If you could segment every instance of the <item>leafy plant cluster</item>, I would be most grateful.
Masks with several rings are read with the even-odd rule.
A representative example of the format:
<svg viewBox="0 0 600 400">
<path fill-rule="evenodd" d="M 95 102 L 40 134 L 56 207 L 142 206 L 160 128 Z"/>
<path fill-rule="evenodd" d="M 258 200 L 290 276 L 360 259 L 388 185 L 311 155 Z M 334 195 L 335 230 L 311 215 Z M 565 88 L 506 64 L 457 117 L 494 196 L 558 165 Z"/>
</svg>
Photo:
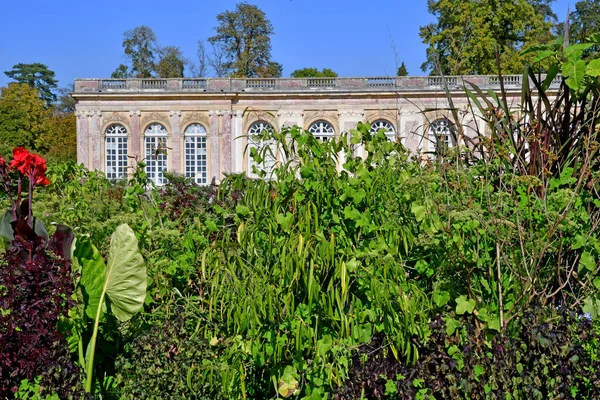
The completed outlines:
<svg viewBox="0 0 600 400">
<path fill-rule="evenodd" d="M 598 317 L 600 313 L 598 157 L 598 78 L 593 69 L 594 61 L 586 59 L 586 76 L 579 81 L 564 73 L 569 68 L 570 57 L 560 57 L 554 44 L 547 56 L 558 63 L 544 80 L 526 71 L 521 111 L 510 110 L 501 94 L 484 93 L 474 86 L 466 92 L 473 104 L 469 111 L 483 119 L 489 131 L 468 135 L 456 124 L 457 148 L 438 147 L 432 155 L 408 154 L 401 144 L 389 141 L 383 132 L 372 133 L 368 123 L 323 143 L 298 127 L 287 127 L 278 132 L 265 131 L 255 137 L 247 151 L 259 180 L 230 174 L 217 186 L 200 187 L 174 175 L 164 188 L 150 186 L 141 161 L 126 182 L 109 182 L 102 174 L 69 164 L 52 165 L 46 173 L 51 183 L 12 218 L 30 222 L 68 223 L 77 233 L 59 320 L 61 329 L 52 344 L 71 350 L 70 361 L 85 371 L 85 391 L 107 398 L 216 398 L 241 399 L 288 398 L 314 399 L 375 398 L 497 398 L 598 397 Z M 12 388 L 26 394 L 43 384 L 44 373 L 34 372 L 22 386 L 10 376 Z M 550 97 L 546 90 L 560 69 L 566 78 L 559 92 Z M 24 267 L 9 259 L 7 271 L 22 271 Z M 27 233 L 26 242 L 36 241 L 40 233 Z M 7 192 L 22 186 L 5 180 Z M 274 167 L 265 168 L 265 160 L 279 160 Z M 568 53 L 582 57 L 581 45 Z"/>
</svg>

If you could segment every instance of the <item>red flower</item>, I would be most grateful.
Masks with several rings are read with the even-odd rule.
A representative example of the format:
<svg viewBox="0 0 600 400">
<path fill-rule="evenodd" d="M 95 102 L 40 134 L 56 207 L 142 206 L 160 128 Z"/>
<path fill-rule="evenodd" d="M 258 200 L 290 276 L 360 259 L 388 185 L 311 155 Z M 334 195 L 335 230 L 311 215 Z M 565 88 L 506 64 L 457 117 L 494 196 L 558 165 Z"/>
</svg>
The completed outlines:
<svg viewBox="0 0 600 400">
<path fill-rule="evenodd" d="M 31 166 L 28 160 L 30 155 L 30 153 L 23 147 L 18 147 L 13 150 L 13 158 L 9 167 L 18 169 L 21 174 L 26 175 Z"/>
<path fill-rule="evenodd" d="M 22 147 L 13 149 L 13 159 L 11 162 L 10 166 L 17 169 L 22 174 L 27 176 L 32 183 L 44 186 L 49 184 L 50 182 L 45 176 L 47 168 L 46 161 L 44 158 L 36 154 L 32 154 Z"/>
</svg>

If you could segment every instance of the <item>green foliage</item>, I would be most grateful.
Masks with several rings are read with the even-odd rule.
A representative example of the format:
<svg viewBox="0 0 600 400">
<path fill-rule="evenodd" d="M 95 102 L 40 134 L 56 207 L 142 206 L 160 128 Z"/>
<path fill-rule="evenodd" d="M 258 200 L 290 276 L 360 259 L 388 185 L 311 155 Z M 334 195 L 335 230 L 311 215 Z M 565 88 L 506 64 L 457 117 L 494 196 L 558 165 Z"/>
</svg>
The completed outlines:
<svg viewBox="0 0 600 400">
<path fill-rule="evenodd" d="M 128 320 L 143 306 L 146 294 L 146 272 L 134 232 L 124 223 L 112 234 L 107 264 L 105 265 L 101 255 L 88 239 L 81 237 L 75 246 L 74 257 L 81 269 L 81 283 L 84 301 L 83 308 L 84 315 L 79 316 L 82 320 L 86 316 L 94 319 L 94 325 L 86 356 L 86 391 L 91 392 L 94 369 L 94 357 L 99 324 L 105 310 L 109 310 L 121 322 Z"/>
<path fill-rule="evenodd" d="M 294 78 L 313 77 L 336 77 L 339 75 L 332 70 L 327 68 L 323 68 L 320 72 L 317 68 L 302 68 L 304 69 L 299 69 L 292 72 L 290 76 Z"/>
<path fill-rule="evenodd" d="M 428 71 L 433 75 L 451 75 L 494 74 L 499 73 L 495 53 L 499 53 L 501 73 L 506 74 L 522 73 L 523 63 L 529 58 L 519 54 L 521 48 L 533 45 L 547 43 L 551 38 L 552 21 L 555 17 L 548 6 L 552 0 L 533 1 L 529 0 L 520 0 L 508 2 L 499 2 L 494 0 L 478 1 L 473 0 L 457 2 L 449 0 L 429 0 L 428 5 L 429 12 L 436 17 L 436 22 L 420 27 L 420 36 L 428 47 L 426 51 L 427 60 L 422 66 L 423 71 Z"/>
<path fill-rule="evenodd" d="M 566 312 L 558 316 L 547 315 L 541 308 L 525 311 L 521 318 L 518 327 L 511 337 L 502 335 L 490 336 L 480 329 L 472 317 L 462 317 L 459 322 L 460 328 L 451 334 L 445 330 L 443 320 L 438 316 L 433 318 L 430 326 L 431 334 L 427 343 L 421 350 L 421 356 L 415 365 L 397 363 L 378 338 L 361 350 L 353 359 L 350 376 L 345 386 L 335 391 L 338 399 L 356 399 L 362 394 L 369 399 L 422 398 L 431 397 L 449 399 L 497 399 L 518 398 L 537 399 L 560 398 L 583 398 L 590 399 L 599 397 L 600 365 L 597 352 L 599 340 L 600 326 Z"/>
<path fill-rule="evenodd" d="M 399 68 L 398 66 L 397 74 L 395 75 L 400 76 L 408 76 L 408 71 L 404 62 L 402 62 L 400 66 Z"/>
<path fill-rule="evenodd" d="M 26 64 L 20 63 L 15 65 L 14 65 L 10 71 L 5 71 L 5 75 L 19 83 L 28 85 L 38 91 L 40 99 L 41 99 L 47 107 L 56 100 L 56 96 L 53 92 L 57 87 L 57 80 L 54 79 L 55 75 L 55 72 L 49 69 L 46 65 L 39 63 Z"/>
<path fill-rule="evenodd" d="M 155 67 L 157 76 L 163 78 L 182 78 L 184 75 L 184 70 L 185 66 L 188 62 L 184 57 L 179 47 L 175 46 L 165 46 L 158 49 L 159 61 L 157 62 Z"/>
<path fill-rule="evenodd" d="M 246 3 L 238 3 L 234 11 L 225 11 L 217 16 L 218 25 L 215 29 L 217 34 L 207 40 L 215 46 L 220 47 L 223 51 L 226 60 L 222 66 L 235 77 L 280 77 L 282 69 L 281 65 L 271 60 L 271 37 L 274 33 L 272 25 L 263 11 L 256 6 Z"/>
<path fill-rule="evenodd" d="M 1 89 L 0 104 L 0 153 L 9 155 L 14 147 L 23 146 L 37 152 L 44 153 L 48 148 L 41 138 L 51 134 L 53 130 L 51 124 L 52 113 L 41 99 L 38 90 L 29 85 L 24 83 L 15 83 Z"/>
<path fill-rule="evenodd" d="M 124 33 L 122 45 L 126 56 L 131 63 L 131 70 L 130 75 L 134 77 L 143 78 L 147 78 L 151 77 L 155 68 L 155 64 L 157 41 L 156 36 L 150 27 L 143 25 L 135 28 Z M 123 69 L 120 66 L 115 73 L 122 73 Z"/>
</svg>

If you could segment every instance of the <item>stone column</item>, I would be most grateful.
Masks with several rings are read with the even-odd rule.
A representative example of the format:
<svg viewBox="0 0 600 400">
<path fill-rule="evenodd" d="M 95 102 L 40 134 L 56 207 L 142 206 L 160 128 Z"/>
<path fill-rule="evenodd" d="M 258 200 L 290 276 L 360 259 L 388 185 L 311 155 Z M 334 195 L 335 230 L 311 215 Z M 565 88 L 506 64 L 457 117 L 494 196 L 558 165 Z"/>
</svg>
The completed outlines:
<svg viewBox="0 0 600 400">
<path fill-rule="evenodd" d="M 419 152 L 427 151 L 428 147 L 428 139 L 423 137 L 424 127 L 424 117 L 417 111 L 405 111 L 401 117 L 401 128 L 400 132 L 405 138 L 405 146 L 411 153 L 415 154 Z"/>
<path fill-rule="evenodd" d="M 224 177 L 223 173 L 229 173 L 233 172 L 232 155 L 232 116 L 234 112 L 233 110 L 228 110 L 223 113 L 222 120 L 223 126 L 220 151 L 221 153 L 221 179 L 225 178 Z"/>
<path fill-rule="evenodd" d="M 209 110 L 210 124 L 210 135 L 208 139 L 209 145 L 210 166 L 208 178 L 209 183 L 214 179 L 217 184 L 220 180 L 220 153 L 219 122 L 220 118 L 218 117 L 224 112 L 217 110 Z"/>
<path fill-rule="evenodd" d="M 91 147 L 90 156 L 90 164 L 92 169 L 97 170 L 103 170 L 102 163 L 102 156 L 101 152 L 102 146 L 101 121 L 102 111 L 92 111 L 91 114 L 91 127 L 89 137 Z"/>
<path fill-rule="evenodd" d="M 232 168 L 232 172 L 237 173 L 242 173 L 245 171 L 244 160 L 244 141 L 243 137 L 245 134 L 243 131 L 243 111 L 239 110 L 234 110 L 232 118 L 232 135 L 231 146 Z"/>
<path fill-rule="evenodd" d="M 169 142 L 167 146 L 171 148 L 170 152 L 169 163 L 170 170 L 180 174 L 186 171 L 182 171 L 181 158 L 181 140 L 180 123 L 181 111 L 170 111 L 171 123 L 171 130 L 172 128 L 170 144 Z"/>
<path fill-rule="evenodd" d="M 140 148 L 141 144 L 140 119 L 141 113 L 140 111 L 129 111 L 130 119 L 130 128 L 131 130 L 129 138 L 128 149 L 128 155 L 131 155 L 133 157 L 130 162 L 134 170 L 136 166 L 136 163 L 144 158 L 144 154 L 141 154 Z"/>
<path fill-rule="evenodd" d="M 88 117 L 86 112 L 78 111 L 76 112 L 77 122 L 77 161 L 79 164 L 83 163 L 86 168 L 90 169 L 89 158 L 89 124 Z"/>
<path fill-rule="evenodd" d="M 297 126 L 303 128 L 303 119 L 304 113 L 300 111 L 281 111 L 276 115 L 278 115 L 281 127 L 290 127 Z M 288 160 L 285 159 L 284 154 L 279 155 L 281 163 L 286 163 Z M 288 137 L 287 140 L 288 144 L 291 142 L 291 138 Z"/>
<path fill-rule="evenodd" d="M 362 121 L 364 117 L 364 111 L 350 110 L 346 111 L 342 111 L 338 113 L 340 130 L 342 132 L 348 132 L 352 129 L 355 129 L 358 122 Z M 355 156 L 366 157 L 366 153 L 363 147 L 359 146 L 355 152 Z M 340 153 L 339 164 L 339 169 L 345 162 L 345 155 Z"/>
</svg>

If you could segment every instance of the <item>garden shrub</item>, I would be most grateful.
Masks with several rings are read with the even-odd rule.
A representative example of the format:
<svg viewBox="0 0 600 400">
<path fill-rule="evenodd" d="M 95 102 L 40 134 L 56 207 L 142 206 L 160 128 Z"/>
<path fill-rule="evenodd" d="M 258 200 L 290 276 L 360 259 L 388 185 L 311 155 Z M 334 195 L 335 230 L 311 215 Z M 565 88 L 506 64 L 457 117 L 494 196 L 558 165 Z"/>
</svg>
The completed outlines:
<svg viewBox="0 0 600 400">
<path fill-rule="evenodd" d="M 389 350 L 381 336 L 376 336 L 368 346 L 364 346 L 353 359 L 348 380 L 336 392 L 335 399 L 412 399 L 416 398 L 471 399 L 499 399 L 600 398 L 600 325 L 596 320 L 595 327 L 590 319 L 566 311 L 557 315 L 544 308 L 536 308 L 524 312 L 512 335 L 491 335 L 471 316 L 454 319 L 451 313 L 434 317 L 430 325 L 431 334 L 428 340 L 420 345 L 420 358 L 413 366 L 398 362 Z"/>
</svg>

